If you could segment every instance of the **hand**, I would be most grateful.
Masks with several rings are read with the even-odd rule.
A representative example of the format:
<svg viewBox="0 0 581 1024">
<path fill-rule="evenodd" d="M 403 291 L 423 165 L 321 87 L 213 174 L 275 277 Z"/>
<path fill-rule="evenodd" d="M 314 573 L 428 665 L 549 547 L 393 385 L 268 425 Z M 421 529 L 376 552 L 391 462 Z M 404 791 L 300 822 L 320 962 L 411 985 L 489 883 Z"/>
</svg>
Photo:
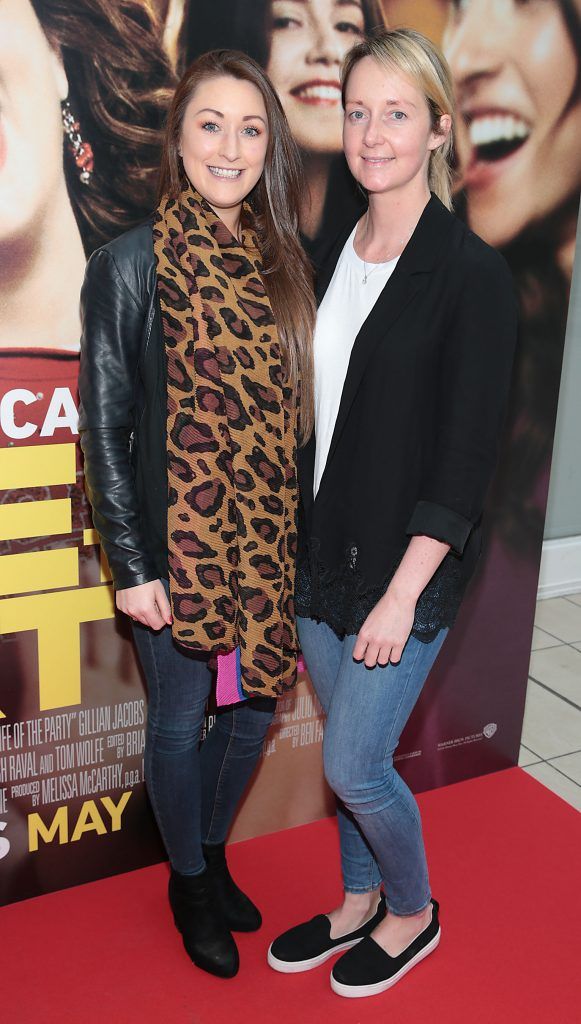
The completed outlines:
<svg viewBox="0 0 581 1024">
<path fill-rule="evenodd" d="M 397 595 L 389 589 L 371 611 L 360 630 L 353 651 L 353 660 L 364 661 L 366 667 L 371 668 L 399 662 L 413 626 L 416 602 L 413 598 Z"/>
<path fill-rule="evenodd" d="M 134 620 L 155 630 L 159 630 L 165 625 L 170 625 L 172 621 L 171 608 L 163 585 L 160 579 L 116 592 L 116 605 L 119 610 Z"/>
</svg>

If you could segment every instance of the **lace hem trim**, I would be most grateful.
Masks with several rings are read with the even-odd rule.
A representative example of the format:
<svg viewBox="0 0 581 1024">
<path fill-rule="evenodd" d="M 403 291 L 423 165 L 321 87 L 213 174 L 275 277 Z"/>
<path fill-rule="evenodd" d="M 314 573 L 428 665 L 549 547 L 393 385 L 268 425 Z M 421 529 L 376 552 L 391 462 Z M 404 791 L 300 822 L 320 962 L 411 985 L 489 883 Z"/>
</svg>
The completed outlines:
<svg viewBox="0 0 581 1024">
<path fill-rule="evenodd" d="M 357 633 L 372 609 L 386 591 L 403 556 L 402 551 L 380 583 L 369 587 L 357 566 L 357 547 L 351 544 L 346 550 L 343 568 L 339 573 L 327 568 L 318 555 L 318 545 L 313 545 L 309 560 L 298 565 L 296 575 L 295 609 L 298 616 L 314 618 L 326 622 L 339 637 Z M 442 628 L 453 626 L 467 584 L 461 561 L 450 551 L 418 599 L 412 632 L 415 637 L 429 643 Z"/>
</svg>

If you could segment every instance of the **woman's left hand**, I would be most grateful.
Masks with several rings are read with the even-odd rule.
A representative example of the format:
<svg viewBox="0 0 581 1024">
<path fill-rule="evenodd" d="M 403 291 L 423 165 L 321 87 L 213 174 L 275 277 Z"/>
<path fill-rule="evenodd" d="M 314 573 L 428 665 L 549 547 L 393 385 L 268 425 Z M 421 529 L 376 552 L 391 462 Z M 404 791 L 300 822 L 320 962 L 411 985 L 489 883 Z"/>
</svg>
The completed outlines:
<svg viewBox="0 0 581 1024">
<path fill-rule="evenodd" d="M 360 630 L 353 651 L 353 660 L 364 661 L 366 667 L 371 668 L 399 662 L 412 629 L 415 614 L 416 600 L 409 597 L 396 594 L 389 587 L 384 595 L 371 611 Z"/>
</svg>

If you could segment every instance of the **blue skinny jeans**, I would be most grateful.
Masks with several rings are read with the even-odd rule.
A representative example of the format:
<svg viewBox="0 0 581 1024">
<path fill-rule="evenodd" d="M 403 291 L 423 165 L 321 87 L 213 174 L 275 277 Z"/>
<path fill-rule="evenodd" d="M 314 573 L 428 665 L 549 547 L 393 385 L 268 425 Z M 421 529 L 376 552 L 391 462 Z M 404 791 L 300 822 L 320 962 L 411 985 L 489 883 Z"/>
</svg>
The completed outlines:
<svg viewBox="0 0 581 1024">
<path fill-rule="evenodd" d="M 225 841 L 238 804 L 259 758 L 276 706 L 276 698 L 257 697 L 218 710 L 216 721 L 200 747 L 206 704 L 213 680 L 206 656 L 188 651 L 173 642 L 169 626 L 157 632 L 134 622 L 133 634 L 148 688 L 148 712 L 145 753 L 145 772 L 148 794 L 171 865 L 180 874 L 197 875 L 206 869 L 201 842 L 214 845 Z"/>
<path fill-rule="evenodd" d="M 423 910 L 430 902 L 430 886 L 419 809 L 410 790 L 394 768 L 393 758 L 400 736 L 447 634 L 444 628 L 431 643 L 426 644 L 410 636 L 400 662 L 370 670 L 353 660 L 354 634 L 340 640 L 328 625 L 306 618 L 298 618 L 297 624 L 300 643 L 313 684 L 326 715 L 323 749 L 325 777 L 338 799 L 338 819 L 344 891 L 355 893 L 371 892 L 383 882 L 390 912 L 403 917 Z"/>
</svg>

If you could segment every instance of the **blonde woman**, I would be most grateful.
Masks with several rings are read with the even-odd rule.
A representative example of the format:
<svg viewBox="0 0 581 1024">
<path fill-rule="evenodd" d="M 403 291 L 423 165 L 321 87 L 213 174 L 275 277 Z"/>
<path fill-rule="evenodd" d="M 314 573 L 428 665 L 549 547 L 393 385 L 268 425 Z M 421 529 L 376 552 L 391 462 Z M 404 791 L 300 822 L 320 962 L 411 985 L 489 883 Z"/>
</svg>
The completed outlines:
<svg viewBox="0 0 581 1024">
<path fill-rule="evenodd" d="M 343 68 L 344 148 L 350 172 L 368 196 L 368 209 L 337 241 L 318 283 L 319 308 L 315 336 L 315 434 L 298 459 L 302 501 L 296 598 L 299 638 L 315 688 L 327 714 L 324 744 L 325 774 L 337 797 L 344 896 L 338 907 L 288 931 L 271 943 L 268 959 L 274 969 L 288 973 L 312 969 L 344 949 L 331 974 L 331 986 L 340 996 L 357 997 L 382 993 L 437 947 L 440 938 L 439 907 L 431 895 L 420 817 L 413 795 L 394 769 L 392 754 L 452 623 L 480 552 L 483 499 L 494 468 L 515 343 L 516 311 L 511 278 L 504 260 L 451 213 L 449 160 L 454 118 L 451 76 L 444 58 L 426 38 L 410 30 L 387 31 L 359 43 L 348 54 Z"/>
</svg>

